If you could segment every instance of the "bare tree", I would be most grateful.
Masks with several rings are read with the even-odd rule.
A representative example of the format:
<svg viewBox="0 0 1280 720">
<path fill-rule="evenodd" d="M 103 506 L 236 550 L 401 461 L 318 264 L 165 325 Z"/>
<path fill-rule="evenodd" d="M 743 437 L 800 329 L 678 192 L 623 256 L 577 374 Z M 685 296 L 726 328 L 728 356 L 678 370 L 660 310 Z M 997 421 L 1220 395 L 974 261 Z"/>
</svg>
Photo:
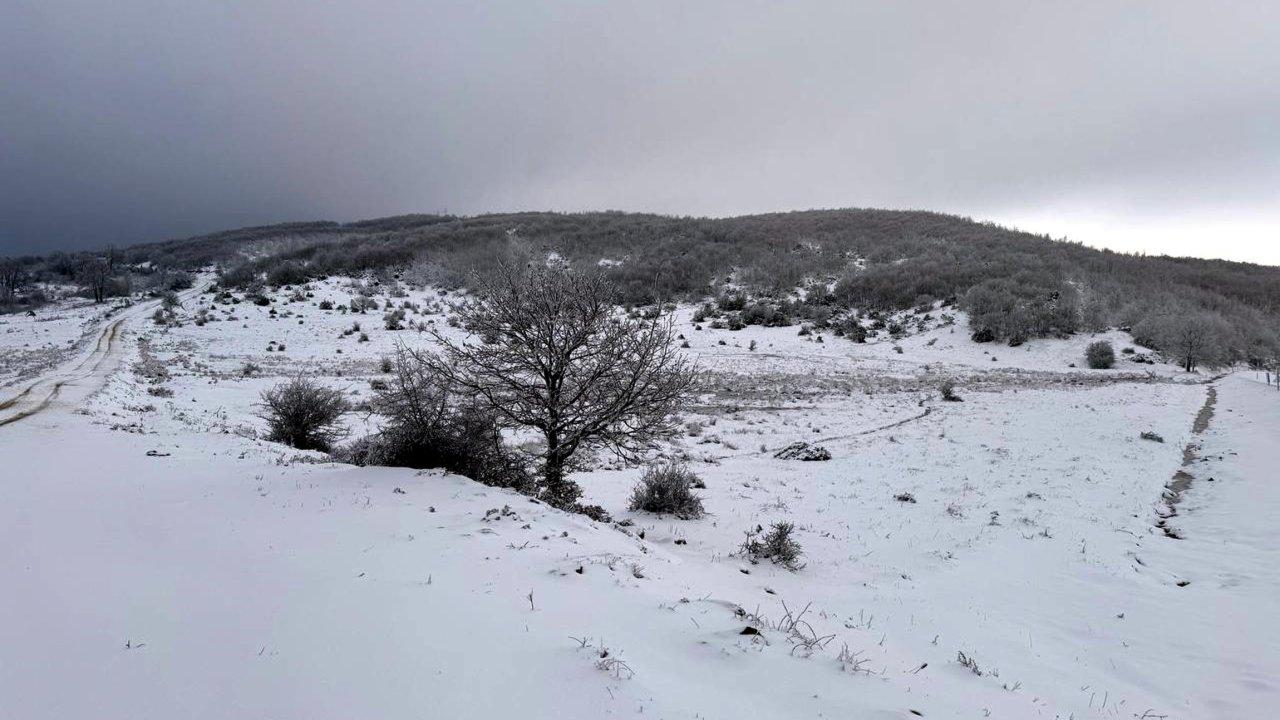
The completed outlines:
<svg viewBox="0 0 1280 720">
<path fill-rule="evenodd" d="M 102 303 L 106 296 L 112 275 L 110 265 L 105 261 L 99 258 L 94 258 L 83 263 L 78 272 L 79 281 L 90 291 L 95 303 Z"/>
<path fill-rule="evenodd" d="M 476 294 L 459 312 L 464 324 L 481 342 L 460 343 L 433 331 L 442 351 L 426 357 L 434 372 L 490 407 L 504 425 L 533 429 L 542 435 L 542 498 L 560 508 L 572 508 L 581 494 L 580 486 L 565 477 L 581 451 L 608 450 L 627 460 L 638 460 L 641 453 L 676 431 L 671 417 L 687 399 L 698 378 L 697 370 L 674 345 L 674 329 L 670 315 L 658 313 L 647 320 L 624 316 L 613 303 L 616 290 L 600 273 L 581 273 L 532 265 L 501 264 L 489 277 L 479 280 Z"/>
<path fill-rule="evenodd" d="M 0 259 L 0 303 L 8 303 L 13 301 L 21 290 L 25 287 L 27 280 L 27 274 L 26 269 L 21 262 L 16 259 Z"/>
<path fill-rule="evenodd" d="M 1201 312 L 1181 312 L 1175 315 L 1168 316 L 1159 321 L 1158 339 L 1161 349 L 1172 356 L 1185 371 L 1193 372 L 1201 365 L 1216 367 L 1230 363 L 1230 328 L 1222 318 L 1211 313 Z"/>
</svg>

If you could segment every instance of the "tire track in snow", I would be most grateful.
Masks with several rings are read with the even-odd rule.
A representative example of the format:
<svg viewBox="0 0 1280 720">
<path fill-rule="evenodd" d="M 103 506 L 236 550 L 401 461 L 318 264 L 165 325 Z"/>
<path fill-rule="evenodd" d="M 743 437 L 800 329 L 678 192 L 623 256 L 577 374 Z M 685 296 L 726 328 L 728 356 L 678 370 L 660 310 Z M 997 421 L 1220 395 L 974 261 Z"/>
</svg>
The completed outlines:
<svg viewBox="0 0 1280 720">
<path fill-rule="evenodd" d="M 116 357 L 124 325 L 129 320 L 144 316 L 147 310 L 157 302 L 134 305 L 127 313 L 107 324 L 100 332 L 90 352 L 36 380 L 19 394 L 0 402 L 0 412 L 27 404 L 36 396 L 35 404 L 6 417 L 0 417 L 0 428 L 37 414 L 49 408 L 60 395 L 64 386 L 71 385 L 98 375 L 108 361 Z M 189 299 L 204 291 L 207 285 L 182 293 Z"/>
<path fill-rule="evenodd" d="M 7 410 L 18 405 L 31 396 L 44 386 L 48 388 L 32 407 L 27 408 L 4 418 L 0 418 L 0 428 L 14 423 L 43 411 L 59 396 L 64 385 L 91 377 L 111 357 L 120 333 L 120 329 L 126 318 L 121 318 L 114 321 L 102 330 L 93 350 L 69 368 L 36 381 L 19 394 L 0 403 L 0 410 Z M 82 372 L 86 366 L 91 364 L 87 372 Z"/>
</svg>

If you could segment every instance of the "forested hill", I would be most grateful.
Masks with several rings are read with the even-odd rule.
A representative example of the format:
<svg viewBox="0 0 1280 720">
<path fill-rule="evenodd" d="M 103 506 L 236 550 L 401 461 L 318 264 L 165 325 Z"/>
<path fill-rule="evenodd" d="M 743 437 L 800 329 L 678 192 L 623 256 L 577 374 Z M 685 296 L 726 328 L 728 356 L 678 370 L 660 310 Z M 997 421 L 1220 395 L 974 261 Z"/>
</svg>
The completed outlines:
<svg viewBox="0 0 1280 720">
<path fill-rule="evenodd" d="M 905 309 L 943 300 L 960 304 L 992 338 L 1011 341 L 1113 325 L 1146 329 L 1152 343 L 1159 343 L 1155 326 L 1182 316 L 1210 329 L 1232 348 L 1234 360 L 1277 355 L 1277 318 L 1280 314 L 1280 268 L 1226 261 L 1132 255 L 1091 248 L 969 219 L 932 212 L 846 209 L 780 213 L 716 219 L 616 212 L 495 214 L 475 216 L 411 215 L 348 223 L 311 222 L 243 229 L 194 238 L 137 246 L 116 252 L 126 266 L 190 270 L 216 263 L 223 268 L 225 284 L 246 288 L 260 282 L 284 284 L 327 275 L 398 272 L 404 277 L 457 286 L 510 251 L 557 255 L 574 267 L 600 268 L 618 282 L 624 302 L 641 302 L 657 297 L 697 300 L 730 292 L 781 299 L 803 287 L 808 304 L 863 311 Z M 70 273 L 83 258 L 64 256 L 31 263 L 47 271 Z"/>
</svg>

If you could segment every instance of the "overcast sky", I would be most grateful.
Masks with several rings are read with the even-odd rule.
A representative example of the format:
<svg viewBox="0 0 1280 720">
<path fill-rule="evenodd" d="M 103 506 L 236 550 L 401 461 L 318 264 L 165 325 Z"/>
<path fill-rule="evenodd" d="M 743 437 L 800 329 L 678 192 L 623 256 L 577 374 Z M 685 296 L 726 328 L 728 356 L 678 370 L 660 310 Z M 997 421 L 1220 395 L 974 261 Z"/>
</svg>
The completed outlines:
<svg viewBox="0 0 1280 720">
<path fill-rule="evenodd" d="M 710 215 L 841 206 L 921 208 L 958 213 L 1117 249 L 1280 262 L 1280 3 L 1176 0 L 893 2 L 507 2 L 339 1 L 3 0 L 0 4 L 0 253 L 144 241 L 254 224 L 303 219 L 347 220 L 411 212 L 617 209 Z"/>
</svg>

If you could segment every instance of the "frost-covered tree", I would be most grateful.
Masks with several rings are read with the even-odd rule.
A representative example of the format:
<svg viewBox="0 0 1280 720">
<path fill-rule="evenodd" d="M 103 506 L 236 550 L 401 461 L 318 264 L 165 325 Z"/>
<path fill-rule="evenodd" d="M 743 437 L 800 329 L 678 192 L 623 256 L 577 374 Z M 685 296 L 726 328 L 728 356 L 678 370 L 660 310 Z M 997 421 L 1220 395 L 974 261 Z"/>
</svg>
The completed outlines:
<svg viewBox="0 0 1280 720">
<path fill-rule="evenodd" d="M 1207 312 L 1182 311 L 1145 321 L 1136 333 L 1152 339 L 1159 349 L 1188 372 L 1193 372 L 1201 366 L 1218 367 L 1229 364 L 1232 360 L 1232 330 L 1229 324 L 1218 315 Z"/>
<path fill-rule="evenodd" d="M 545 443 L 541 451 L 541 497 L 561 509 L 574 507 L 582 489 L 565 476 L 584 451 L 607 450 L 631 460 L 677 430 L 671 416 L 683 406 L 697 380 L 697 370 L 676 346 L 671 315 L 659 312 L 648 318 L 628 317 L 615 306 L 616 289 L 602 274 L 507 263 L 479 281 L 473 298 L 458 310 L 463 324 L 477 340 L 461 343 L 436 331 L 432 332 L 442 349 L 427 359 L 437 374 L 489 407 L 505 426 L 535 430 Z"/>
<path fill-rule="evenodd" d="M 18 259 L 0 259 L 0 303 L 8 303 L 14 301 L 25 286 L 28 279 L 27 269 Z"/>
<path fill-rule="evenodd" d="M 107 261 L 97 258 L 87 260 L 79 269 L 78 274 L 79 282 L 86 288 L 93 298 L 95 303 L 101 303 L 106 298 L 112 277 L 111 268 Z"/>
</svg>

